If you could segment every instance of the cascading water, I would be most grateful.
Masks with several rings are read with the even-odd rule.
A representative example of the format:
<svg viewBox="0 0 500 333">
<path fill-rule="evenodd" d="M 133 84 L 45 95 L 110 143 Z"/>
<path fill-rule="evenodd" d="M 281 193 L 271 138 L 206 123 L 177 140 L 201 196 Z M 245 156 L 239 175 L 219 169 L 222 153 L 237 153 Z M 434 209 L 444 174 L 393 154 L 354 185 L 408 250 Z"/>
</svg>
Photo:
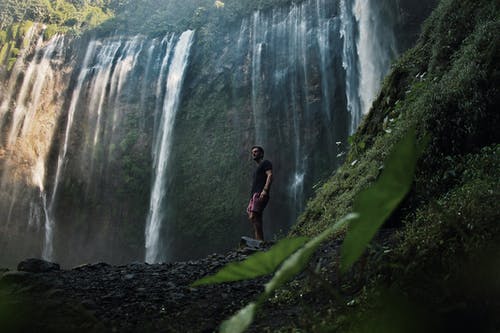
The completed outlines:
<svg viewBox="0 0 500 333">
<path fill-rule="evenodd" d="M 78 135 L 87 138 L 82 142 L 81 165 L 81 172 L 86 175 L 87 192 L 88 196 L 96 196 L 102 183 L 98 180 L 109 176 L 113 169 L 110 165 L 116 160 L 114 147 L 119 143 L 123 146 L 123 136 L 128 133 L 116 133 L 121 129 L 126 118 L 128 97 L 123 91 L 134 89 L 133 85 L 138 76 L 142 77 L 141 104 L 146 110 L 146 99 L 154 96 L 156 105 L 161 105 L 165 115 L 177 108 L 177 100 L 182 82 L 179 78 L 180 73 L 173 69 L 174 64 L 180 66 L 177 62 L 182 59 L 186 40 L 191 34 L 185 33 L 181 37 L 170 62 L 173 36 L 169 33 L 160 44 L 155 40 L 145 41 L 143 37 L 137 36 L 131 39 L 113 38 L 106 40 L 92 40 L 88 44 L 70 101 L 67 116 L 64 139 L 60 152 L 54 178 L 54 185 L 49 206 L 49 216 L 51 221 L 56 220 L 52 216 L 58 201 L 58 190 L 64 176 L 64 169 L 76 117 L 87 119 L 87 132 Z M 154 155 L 160 169 L 165 165 L 167 159 L 164 155 L 169 153 L 161 150 L 160 146 L 167 150 L 169 135 L 161 132 L 158 139 L 153 140 L 158 144 L 158 150 Z M 144 58 L 151 67 L 159 65 L 157 60 L 162 59 L 160 70 L 155 74 L 149 68 L 141 69 L 138 65 Z M 146 79 L 156 81 L 157 89 L 148 92 L 149 86 Z M 51 243 L 51 237 L 47 237 L 47 243 Z M 160 127 L 164 125 L 163 118 Z M 139 122 L 144 124 L 144 119 Z"/>
<path fill-rule="evenodd" d="M 47 98 L 53 92 L 57 82 L 55 75 L 55 67 L 59 66 L 63 53 L 64 37 L 58 34 L 48 42 L 44 42 L 42 37 L 45 27 L 34 24 L 24 38 L 26 49 L 21 50 L 21 55 L 17 60 L 10 77 L 7 90 L 2 103 L 2 124 L 6 124 L 4 133 L 9 135 L 4 137 L 6 155 L 3 162 L 2 179 L 0 187 L 3 193 L 10 193 L 11 203 L 6 221 L 7 227 L 18 199 L 29 202 L 30 212 L 28 220 L 28 229 L 35 227 L 39 229 L 44 219 L 45 238 L 51 237 L 51 223 L 47 216 L 47 208 L 46 193 L 44 185 L 45 163 L 49 150 L 47 143 L 53 137 L 54 123 L 47 115 L 51 109 L 47 104 Z M 27 49 L 34 44 L 34 58 L 26 64 Z M 21 155 L 27 167 L 21 168 L 16 163 Z M 51 249 L 44 249 L 42 255 L 49 260 L 51 256 Z M 33 186 L 37 189 L 31 192 L 22 182 Z M 43 208 L 44 216 L 40 213 Z"/>
<path fill-rule="evenodd" d="M 17 81 L 23 69 L 24 64 L 29 48 L 23 47 L 20 52 L 14 65 L 7 86 L 6 93 L 1 96 L 3 100 L 0 104 L 0 129 L 3 127 L 5 115 L 9 109 L 14 92 Z M 38 27 L 37 25 L 32 25 L 29 29 L 23 39 L 23 45 L 31 45 L 33 38 L 39 38 L 36 32 Z"/>
<path fill-rule="evenodd" d="M 348 109 L 351 116 L 350 129 L 351 135 L 360 123 L 362 115 L 368 112 L 381 84 L 383 77 L 387 72 L 391 62 L 397 55 L 394 33 L 393 22 L 384 18 L 389 14 L 382 11 L 383 5 L 370 0 L 340 0 L 342 28 L 340 32 L 344 40 L 343 53 L 343 66 L 347 73 L 346 82 L 346 94 L 348 102 Z"/>
<path fill-rule="evenodd" d="M 295 212 L 291 220 L 302 210 L 306 197 L 305 182 L 311 179 L 310 151 L 319 145 L 331 154 L 337 149 L 335 142 L 341 138 L 345 139 L 345 131 L 352 134 L 360 121 L 362 114 L 367 112 L 369 104 L 377 91 L 383 74 L 387 72 L 389 65 L 388 59 L 394 59 L 393 48 L 386 48 L 394 40 L 392 36 L 376 36 L 374 28 L 383 17 L 371 8 L 377 6 L 369 1 L 342 0 L 338 3 L 324 0 L 308 0 L 287 8 L 275 9 L 269 12 L 254 12 L 249 29 L 247 21 L 243 21 L 237 44 L 239 48 L 250 46 L 248 53 L 251 59 L 252 110 L 256 142 L 272 149 L 286 150 L 287 164 L 293 166 L 284 170 L 288 179 L 290 205 Z M 346 102 L 336 92 L 343 89 Z M 272 121 L 278 121 L 282 126 L 275 126 Z M 246 54 L 240 48 L 236 54 Z M 317 133 L 312 133 L 310 128 L 316 128 Z M 346 109 L 349 116 L 342 116 Z M 248 38 L 247 43 L 241 38 Z M 269 133 L 275 133 L 273 138 Z"/>
<path fill-rule="evenodd" d="M 164 215 L 161 207 L 165 198 L 167 188 L 165 182 L 171 147 L 172 133 L 175 117 L 179 102 L 179 99 L 194 31 L 188 30 L 181 34 L 173 52 L 172 59 L 168 69 L 166 88 L 159 128 L 158 137 L 155 141 L 154 177 L 150 203 L 150 207 L 147 219 L 145 234 L 146 242 L 145 246 L 146 250 L 145 260 L 149 263 L 153 263 L 166 259 L 165 254 L 161 252 L 160 234 Z M 165 59 L 171 55 L 167 52 Z"/>
<path fill-rule="evenodd" d="M 360 75 L 359 98 L 361 102 L 361 110 L 363 114 L 368 113 L 372 103 L 381 85 L 382 80 L 388 69 L 392 60 L 396 57 L 397 52 L 395 43 L 393 21 L 384 19 L 381 4 L 376 2 L 367 0 L 356 0 L 354 4 L 354 14 L 359 27 L 359 36 L 357 42 L 357 46 L 360 68 Z"/>
<path fill-rule="evenodd" d="M 194 93 L 186 102 L 187 110 L 178 115 L 188 115 L 191 101 L 202 95 L 208 97 L 208 105 L 221 96 L 216 90 L 229 88 L 235 103 L 216 102 L 216 107 L 228 105 L 224 126 L 237 152 L 253 144 L 262 144 L 276 169 L 276 182 L 272 189 L 272 203 L 267 211 L 278 230 L 288 228 L 302 210 L 315 182 L 325 178 L 340 161 L 336 157 L 367 111 L 394 54 L 394 38 L 383 8 L 373 0 L 308 0 L 285 7 L 256 12 L 242 20 L 238 30 L 229 32 L 213 44 L 216 57 L 191 48 L 194 32 L 186 31 L 181 36 L 169 32 L 161 39 L 138 36 L 83 37 L 74 39 L 55 36 L 50 42 L 41 39 L 42 25 L 36 25 L 24 35 L 24 44 L 31 46 L 22 50 L 0 92 L 0 125 L 1 129 L 0 164 L 2 170 L 1 197 L 2 234 L 15 235 L 15 242 L 25 244 L 25 233 L 31 233 L 34 246 L 19 255 L 39 256 L 72 264 L 93 260 L 120 262 L 145 258 L 149 263 L 177 259 L 170 251 L 170 239 L 162 239 L 185 220 L 169 220 L 171 212 L 177 219 L 180 210 L 174 198 L 166 196 L 179 168 L 169 156 L 178 156 L 177 145 L 173 146 L 174 124 L 181 126 L 176 116 L 181 92 Z M 195 140 L 181 142 L 184 135 L 202 135 L 205 141 L 195 147 L 195 154 L 214 143 L 209 109 L 206 115 L 189 115 L 182 121 L 194 121 L 175 133 L 175 138 L 189 149 Z M 239 193 L 231 202 L 224 202 L 223 223 L 234 218 Z M 17 256 L 19 247 L 9 246 L 2 258 Z M 242 183 L 230 185 L 242 192 L 247 179 L 237 180 Z M 227 39 L 234 47 L 215 49 Z M 185 68 L 193 52 L 193 69 Z M 203 80 L 213 76 L 214 86 L 207 85 Z M 238 160 L 234 151 L 227 151 L 229 158 Z M 205 177 L 204 171 L 195 170 L 200 180 Z M 185 91 L 182 87 L 185 75 L 189 80 Z M 15 228 L 25 220 L 26 229 Z"/>
</svg>

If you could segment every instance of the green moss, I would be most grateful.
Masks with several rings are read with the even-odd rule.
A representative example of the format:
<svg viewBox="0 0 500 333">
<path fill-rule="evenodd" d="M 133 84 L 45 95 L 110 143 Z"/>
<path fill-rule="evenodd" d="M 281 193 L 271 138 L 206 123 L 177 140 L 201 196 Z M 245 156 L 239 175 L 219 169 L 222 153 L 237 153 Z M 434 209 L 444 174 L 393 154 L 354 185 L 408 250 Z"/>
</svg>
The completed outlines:
<svg viewBox="0 0 500 333">
<path fill-rule="evenodd" d="M 16 23 L 11 26 L 8 31 L 9 31 L 9 40 L 16 40 L 18 37 L 19 24 Z"/>
<path fill-rule="evenodd" d="M 34 24 L 33 22 L 28 20 L 21 23 L 19 27 L 19 32 L 20 36 L 24 36 Z"/>
<path fill-rule="evenodd" d="M 7 41 L 7 31 L 1 30 L 0 31 L 0 45 L 2 45 L 6 43 Z"/>
<path fill-rule="evenodd" d="M 44 32 L 43 37 L 45 41 L 50 40 L 58 31 L 59 33 L 59 28 L 57 25 L 53 24 L 49 25 L 48 25 Z"/>
<path fill-rule="evenodd" d="M 5 43 L 0 49 L 0 64 L 3 64 L 7 56 L 7 53 L 9 48 L 9 44 Z"/>
<path fill-rule="evenodd" d="M 9 58 L 7 62 L 7 70 L 10 71 L 11 71 L 17 59 L 18 58 Z"/>
</svg>

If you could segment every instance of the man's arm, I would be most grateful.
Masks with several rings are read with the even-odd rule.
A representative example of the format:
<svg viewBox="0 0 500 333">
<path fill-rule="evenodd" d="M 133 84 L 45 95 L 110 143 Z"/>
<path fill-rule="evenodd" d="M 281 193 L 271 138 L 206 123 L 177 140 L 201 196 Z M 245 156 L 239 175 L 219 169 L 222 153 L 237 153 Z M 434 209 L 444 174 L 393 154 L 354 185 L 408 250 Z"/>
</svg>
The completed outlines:
<svg viewBox="0 0 500 333">
<path fill-rule="evenodd" d="M 268 195 L 272 181 L 273 174 L 272 173 L 272 169 L 266 171 L 266 176 L 267 176 L 265 185 L 260 195 L 260 199 L 261 198 L 265 195 Z"/>
</svg>

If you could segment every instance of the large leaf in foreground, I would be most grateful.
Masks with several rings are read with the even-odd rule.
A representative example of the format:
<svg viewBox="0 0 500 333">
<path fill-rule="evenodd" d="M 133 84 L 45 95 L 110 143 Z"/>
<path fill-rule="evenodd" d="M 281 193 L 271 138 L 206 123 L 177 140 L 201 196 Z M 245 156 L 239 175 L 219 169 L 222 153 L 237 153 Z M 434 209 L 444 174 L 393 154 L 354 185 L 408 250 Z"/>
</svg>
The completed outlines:
<svg viewBox="0 0 500 333">
<path fill-rule="evenodd" d="M 229 263 L 214 275 L 205 277 L 194 282 L 191 286 L 197 286 L 207 284 L 211 284 L 250 279 L 270 274 L 274 272 L 282 262 L 305 243 L 309 239 L 306 237 L 295 237 L 297 238 L 283 239 L 266 252 L 259 252 L 247 258 L 246 261 Z"/>
<path fill-rule="evenodd" d="M 405 196 L 410 189 L 413 180 L 415 167 L 419 156 L 420 148 L 417 152 L 415 132 L 412 128 L 401 141 L 396 144 L 391 154 L 386 160 L 382 173 L 380 177 L 373 186 L 361 192 L 356 196 L 353 207 L 354 212 L 359 214 L 359 217 L 351 222 L 349 228 L 342 245 L 341 267 L 342 271 L 347 270 L 361 255 L 368 244 L 381 226 Z"/>
<path fill-rule="evenodd" d="M 290 255 L 286 259 L 270 281 L 265 286 L 265 291 L 259 298 L 257 302 L 252 302 L 221 324 L 220 332 L 225 333 L 239 333 L 244 331 L 251 323 L 258 307 L 262 302 L 270 296 L 272 292 L 284 284 L 305 268 L 309 261 L 310 257 L 321 244 L 324 241 L 330 236 L 344 227 L 348 222 L 357 217 L 357 214 L 349 214 L 341 220 L 337 222 L 332 226 L 324 231 L 319 235 L 313 238 L 297 251 Z"/>
<path fill-rule="evenodd" d="M 256 309 L 258 304 L 253 301 L 246 306 L 238 311 L 237 313 L 227 320 L 222 323 L 220 329 L 220 333 L 240 333 L 245 331 L 252 322 L 255 314 Z"/>
<path fill-rule="evenodd" d="M 292 278 L 298 273 L 303 270 L 308 263 L 311 256 L 317 249 L 328 237 L 344 228 L 349 222 L 358 217 L 357 214 L 352 213 L 347 215 L 343 218 L 317 236 L 312 239 L 301 248 L 284 261 L 283 264 L 270 281 L 265 286 L 265 293 L 268 295 Z"/>
</svg>

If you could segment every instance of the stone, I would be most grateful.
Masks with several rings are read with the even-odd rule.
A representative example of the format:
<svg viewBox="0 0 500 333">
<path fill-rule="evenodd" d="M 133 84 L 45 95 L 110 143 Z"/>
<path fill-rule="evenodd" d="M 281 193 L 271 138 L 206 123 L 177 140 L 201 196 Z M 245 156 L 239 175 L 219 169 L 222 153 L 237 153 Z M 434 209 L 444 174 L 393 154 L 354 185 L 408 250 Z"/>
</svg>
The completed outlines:
<svg viewBox="0 0 500 333">
<path fill-rule="evenodd" d="M 59 264 L 35 258 L 29 258 L 19 263 L 16 270 L 21 271 L 35 273 L 40 273 L 52 271 L 60 270 L 60 268 Z"/>
<path fill-rule="evenodd" d="M 243 236 L 242 235 L 240 242 L 240 248 L 248 247 L 251 248 L 256 249 L 260 249 L 262 245 L 263 241 L 257 240 L 249 237 Z"/>
<path fill-rule="evenodd" d="M 9 283 L 21 283 L 29 281 L 32 277 L 32 273 L 23 271 L 10 271 L 3 274 L 0 280 L 0 282 Z"/>
</svg>

